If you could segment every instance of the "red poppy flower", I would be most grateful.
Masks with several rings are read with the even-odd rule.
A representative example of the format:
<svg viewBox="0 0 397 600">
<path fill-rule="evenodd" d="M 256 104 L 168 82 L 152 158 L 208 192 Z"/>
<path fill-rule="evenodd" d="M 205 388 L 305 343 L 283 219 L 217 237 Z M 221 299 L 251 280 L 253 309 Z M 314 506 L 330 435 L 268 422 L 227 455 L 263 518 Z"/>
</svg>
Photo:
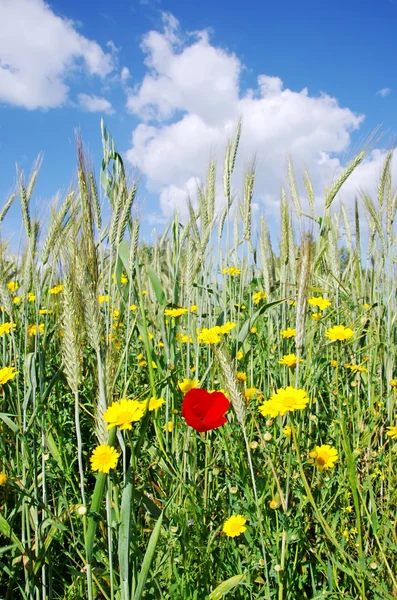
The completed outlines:
<svg viewBox="0 0 397 600">
<path fill-rule="evenodd" d="M 195 429 L 196 431 L 203 432 L 216 429 L 228 421 L 224 415 L 227 411 L 229 407 L 229 401 L 222 392 L 209 392 L 205 389 L 195 388 L 186 393 L 182 406 L 182 415 L 185 419 L 188 425 Z"/>
</svg>

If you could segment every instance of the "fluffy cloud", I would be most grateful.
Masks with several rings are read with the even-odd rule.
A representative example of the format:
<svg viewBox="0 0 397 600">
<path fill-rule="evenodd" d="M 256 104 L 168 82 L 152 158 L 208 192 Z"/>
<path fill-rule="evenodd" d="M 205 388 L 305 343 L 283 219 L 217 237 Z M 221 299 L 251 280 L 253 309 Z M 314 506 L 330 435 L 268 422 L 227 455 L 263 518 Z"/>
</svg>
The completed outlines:
<svg viewBox="0 0 397 600">
<path fill-rule="evenodd" d="M 258 75 L 256 89 L 241 90 L 240 75 L 244 67 L 236 55 L 212 44 L 206 31 L 189 34 L 182 32 L 176 19 L 170 15 L 164 15 L 164 31 L 150 31 L 144 36 L 142 44 L 147 72 L 140 84 L 129 91 L 126 108 L 142 120 L 132 133 L 132 144 L 127 154 L 128 159 L 145 175 L 149 191 L 158 194 L 163 214 L 169 216 L 178 208 L 186 214 L 186 196 L 194 197 L 194 186 L 205 177 L 209 158 L 216 158 L 220 179 L 226 142 L 232 137 L 237 122 L 241 117 L 243 126 L 234 182 L 237 191 L 242 190 L 243 174 L 255 156 L 256 168 L 255 202 L 259 201 L 268 213 L 273 214 L 279 211 L 280 188 L 286 184 L 286 164 L 288 156 L 292 158 L 298 175 L 306 167 L 312 178 L 316 193 L 321 194 L 339 175 L 343 167 L 342 155 L 347 151 L 351 143 L 351 134 L 359 128 L 364 118 L 347 108 L 341 107 L 336 99 L 324 93 L 312 96 L 306 88 L 297 91 L 286 88 L 280 78 L 264 74 Z M 346 190 L 353 199 L 359 186 L 370 181 L 379 173 L 385 152 L 377 151 L 371 153 L 362 164 Z M 218 205 L 221 201 L 222 186 L 218 185 L 219 192 Z"/>
<path fill-rule="evenodd" d="M 0 102 L 24 107 L 29 109 L 50 108 L 62 105 L 68 97 L 68 87 L 65 81 L 70 73 L 82 68 L 89 74 L 103 78 L 113 70 L 113 59 L 111 54 L 105 53 L 97 43 L 86 38 L 77 32 L 73 23 L 54 14 L 48 5 L 42 0 L 0 0 Z"/>
<path fill-rule="evenodd" d="M 78 100 L 81 107 L 88 112 L 98 112 L 106 114 L 113 114 L 114 110 L 110 102 L 104 98 L 93 95 L 89 95 L 81 92 L 78 96 Z"/>
</svg>

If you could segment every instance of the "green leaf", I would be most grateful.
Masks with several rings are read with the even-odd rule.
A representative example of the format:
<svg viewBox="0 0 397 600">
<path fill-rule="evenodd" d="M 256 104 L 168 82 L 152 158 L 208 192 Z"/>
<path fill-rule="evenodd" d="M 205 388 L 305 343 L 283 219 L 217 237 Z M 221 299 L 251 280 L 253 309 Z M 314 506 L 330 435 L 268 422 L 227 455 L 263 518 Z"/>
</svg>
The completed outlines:
<svg viewBox="0 0 397 600">
<path fill-rule="evenodd" d="M 157 274 L 149 264 L 147 267 L 148 274 L 155 294 L 158 301 L 161 306 L 165 306 L 166 302 L 166 297 L 159 278 Z"/>
<path fill-rule="evenodd" d="M 17 535 L 16 535 L 7 521 L 2 515 L 0 512 L 0 533 L 6 537 L 11 539 L 13 542 L 18 548 L 21 553 L 24 553 L 24 547 Z"/>
<path fill-rule="evenodd" d="M 245 574 L 239 574 L 228 579 L 221 583 L 209 596 L 210 600 L 219 600 L 229 592 L 236 587 L 242 582 L 245 577 Z"/>
<path fill-rule="evenodd" d="M 15 433 L 17 433 L 19 429 L 17 425 L 10 419 L 8 414 L 4 413 L 0 413 L 0 419 Z"/>
<path fill-rule="evenodd" d="M 134 596 L 134 600 L 140 600 L 143 592 L 149 571 L 152 560 L 155 552 L 162 525 L 163 514 L 162 512 L 154 528 L 150 537 L 147 549 L 145 554 L 140 572 L 138 576 L 137 585 Z"/>
<path fill-rule="evenodd" d="M 121 581 L 121 596 L 122 600 L 129 600 L 129 562 L 130 550 L 131 528 L 132 513 L 133 505 L 133 478 L 131 470 L 131 467 L 129 467 L 126 474 L 125 486 L 122 495 L 120 515 L 120 523 L 118 537 L 118 553 Z"/>
</svg>

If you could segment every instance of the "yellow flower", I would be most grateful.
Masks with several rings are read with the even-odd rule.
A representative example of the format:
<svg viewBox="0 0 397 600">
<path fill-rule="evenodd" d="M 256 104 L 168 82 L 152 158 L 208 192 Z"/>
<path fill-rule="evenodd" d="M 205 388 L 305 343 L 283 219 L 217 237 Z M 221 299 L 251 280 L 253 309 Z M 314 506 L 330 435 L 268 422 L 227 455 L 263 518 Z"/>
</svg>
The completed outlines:
<svg viewBox="0 0 397 600">
<path fill-rule="evenodd" d="M 147 293 L 147 290 L 142 290 L 142 296 L 147 295 L 148 291 Z"/>
<path fill-rule="evenodd" d="M 256 388 L 252 387 L 253 388 L 248 388 L 246 389 L 244 394 L 246 399 L 249 400 L 253 398 L 258 392 L 258 391 Z"/>
<path fill-rule="evenodd" d="M 352 364 L 346 364 L 343 366 L 347 369 L 349 369 L 354 373 L 360 372 L 367 373 L 368 373 L 368 369 L 360 365 Z"/>
<path fill-rule="evenodd" d="M 198 310 L 198 306 L 193 304 L 193 305 L 190 306 L 190 311 L 193 312 L 197 311 Z"/>
<path fill-rule="evenodd" d="M 256 306 L 259 302 L 267 297 L 266 293 L 262 291 L 258 291 L 260 292 L 255 292 L 253 295 L 253 301 Z"/>
<path fill-rule="evenodd" d="M 134 304 L 131 304 L 129 308 L 131 312 L 132 311 L 136 311 L 138 308 L 138 306 Z"/>
<path fill-rule="evenodd" d="M 285 365 L 290 368 L 295 367 L 297 363 L 298 359 L 298 358 L 293 352 L 292 354 L 288 354 L 283 356 L 278 362 L 281 364 Z M 303 359 L 299 359 L 299 363 L 301 360 Z"/>
<path fill-rule="evenodd" d="M 233 267 L 229 267 L 231 268 L 225 268 L 222 270 L 222 274 L 229 274 L 234 277 L 235 275 L 239 275 L 241 272 L 241 270 L 237 268 Z"/>
<path fill-rule="evenodd" d="M 364 309 L 369 309 L 370 307 L 371 306 L 367 303 L 364 303 L 363 306 Z"/>
<path fill-rule="evenodd" d="M 109 302 L 111 298 L 111 296 L 107 295 L 100 295 L 98 298 L 99 303 L 101 304 L 107 302 Z"/>
<path fill-rule="evenodd" d="M 280 504 L 281 504 L 279 499 L 275 498 L 273 498 L 269 503 L 269 507 L 274 510 L 278 508 L 279 508 Z"/>
<path fill-rule="evenodd" d="M 243 372 L 237 372 L 236 375 L 237 380 L 240 381 L 246 381 L 247 379 L 247 375 Z"/>
<path fill-rule="evenodd" d="M 184 378 L 183 381 L 178 382 L 178 386 L 183 393 L 185 394 L 192 389 L 196 388 L 199 384 L 199 380 L 193 379 Z"/>
<path fill-rule="evenodd" d="M 240 349 L 237 353 L 237 360 L 241 360 L 242 359 L 244 355 L 242 351 Z"/>
<path fill-rule="evenodd" d="M 11 281 L 7 283 L 7 287 L 11 292 L 15 292 L 19 287 L 19 283 L 18 285 L 17 281 Z"/>
<path fill-rule="evenodd" d="M 244 516 L 240 515 L 233 515 L 224 523 L 222 531 L 229 537 L 234 537 L 238 536 L 246 531 L 245 523 L 247 522 Z"/>
<path fill-rule="evenodd" d="M 297 302 L 296 304 L 296 301 L 290 301 L 289 305 L 290 304 L 292 306 L 296 306 Z"/>
<path fill-rule="evenodd" d="M 338 459 L 338 454 L 337 450 L 329 445 L 324 445 L 320 446 L 316 446 L 314 450 L 309 453 L 310 458 L 309 463 L 317 467 L 321 471 L 328 469 L 333 468 Z"/>
<path fill-rule="evenodd" d="M 257 329 L 256 327 L 252 327 L 250 330 L 251 335 L 252 334 L 256 334 L 257 333 Z"/>
<path fill-rule="evenodd" d="M 139 366 L 142 367 L 143 367 L 147 366 L 147 362 L 144 360 L 143 360 L 139 362 Z"/>
<path fill-rule="evenodd" d="M 187 313 L 189 309 L 185 308 L 173 308 L 171 309 L 165 309 L 164 311 L 164 315 L 169 316 L 176 318 L 181 316 Z"/>
<path fill-rule="evenodd" d="M 19 304 L 21 302 L 21 298 L 18 296 L 17 296 L 13 298 L 13 303 L 15 304 Z"/>
<path fill-rule="evenodd" d="M 130 400 L 123 398 L 119 401 L 113 402 L 112 406 L 108 407 L 103 416 L 104 421 L 108 423 L 107 428 L 108 430 L 115 426 L 119 426 L 120 430 L 125 429 L 132 429 L 131 423 L 138 421 L 141 419 L 144 413 L 144 408 L 141 402 L 134 400 Z"/>
<path fill-rule="evenodd" d="M 391 379 L 389 383 L 391 387 L 397 387 L 397 379 Z"/>
<path fill-rule="evenodd" d="M 128 279 L 123 272 L 121 275 L 120 281 L 122 285 L 123 283 L 123 285 L 128 283 Z"/>
<path fill-rule="evenodd" d="M 321 320 L 322 316 L 322 314 L 320 313 L 315 313 L 311 314 L 311 319 L 314 320 Z"/>
<path fill-rule="evenodd" d="M 101 444 L 94 449 L 90 458 L 91 466 L 92 470 L 107 473 L 112 469 L 116 467 L 120 453 L 116 451 L 114 447 L 105 444 Z"/>
<path fill-rule="evenodd" d="M 3 367 L 5 368 L 0 368 L 0 385 L 4 384 L 15 377 L 18 372 L 13 368 L 15 367 Z"/>
<path fill-rule="evenodd" d="M 352 338 L 354 334 L 353 330 L 349 328 L 342 325 L 337 325 L 327 329 L 326 333 L 326 337 L 334 341 L 344 341 Z"/>
<path fill-rule="evenodd" d="M 152 361 L 152 368 L 157 369 L 158 367 L 155 361 Z"/>
<path fill-rule="evenodd" d="M 338 366 L 338 362 L 337 361 L 333 359 L 333 360 L 330 361 L 330 363 L 332 367 L 336 367 Z"/>
<path fill-rule="evenodd" d="M 8 479 L 7 475 L 4 473 L 0 473 L 0 486 L 5 485 Z"/>
<path fill-rule="evenodd" d="M 141 353 L 139 354 L 138 354 L 137 358 L 139 361 L 144 359 L 144 355 Z"/>
<path fill-rule="evenodd" d="M 203 328 L 200 332 L 197 337 L 197 341 L 200 343 L 211 344 L 221 343 L 221 339 L 219 333 L 213 330 L 216 328 L 207 329 L 209 328 Z"/>
<path fill-rule="evenodd" d="M 148 410 L 151 411 L 155 410 L 159 408 L 164 404 L 165 404 L 165 399 L 163 398 L 157 398 L 153 397 L 151 398 L 150 398 Z M 142 404 L 143 410 L 146 410 L 147 400 L 140 402 L 141 406 Z"/>
<path fill-rule="evenodd" d="M 0 335 L 7 334 L 8 334 L 12 331 L 15 326 L 16 328 L 16 324 L 11 322 L 6 322 L 2 324 L 0 324 Z"/>
<path fill-rule="evenodd" d="M 164 347 L 164 343 L 161 341 L 160 340 L 157 344 L 157 347 L 162 348 Z"/>
<path fill-rule="evenodd" d="M 397 439 L 397 426 L 390 426 L 388 427 L 387 428 L 387 436 L 391 437 L 393 439 Z"/>
<path fill-rule="evenodd" d="M 30 303 L 35 301 L 36 299 L 36 295 L 34 293 L 30 292 L 29 291 L 27 298 L 28 298 L 28 302 L 30 302 Z"/>
<path fill-rule="evenodd" d="M 290 426 L 288 425 L 286 425 L 282 430 L 284 434 L 288 439 L 290 438 L 292 434 L 292 430 Z"/>
<path fill-rule="evenodd" d="M 236 323 L 227 321 L 224 325 L 223 325 L 218 328 L 213 327 L 214 331 L 216 328 L 218 332 L 222 334 L 227 334 L 233 329 L 236 327 Z"/>
<path fill-rule="evenodd" d="M 288 338 L 295 337 L 296 335 L 296 329 L 295 329 L 288 327 L 286 330 L 280 331 L 280 335 L 284 338 Z"/>
<path fill-rule="evenodd" d="M 64 287 L 63 283 L 58 285 L 53 287 L 49 289 L 49 293 L 52 295 L 54 295 L 58 294 L 63 291 Z"/>
<path fill-rule="evenodd" d="M 318 307 L 321 311 L 326 310 L 324 309 L 330 306 L 331 306 L 331 302 L 327 299 L 325 299 L 321 296 L 317 297 L 312 297 L 307 301 L 310 305 Z"/>
<path fill-rule="evenodd" d="M 174 422 L 170 421 L 165 425 L 163 426 L 163 430 L 166 431 L 168 430 L 168 432 L 172 432 L 173 428 L 173 423 Z"/>
<path fill-rule="evenodd" d="M 264 401 L 259 410 L 263 416 L 275 417 L 279 415 L 285 415 L 288 411 L 303 410 L 309 402 L 309 398 L 305 390 L 288 386 L 285 388 L 280 388 L 271 396 L 270 400 Z"/>
<path fill-rule="evenodd" d="M 43 333 L 44 329 L 44 323 L 42 323 L 37 326 L 36 324 L 30 324 L 27 329 L 29 337 L 36 336 L 38 332 L 39 333 Z"/>
<path fill-rule="evenodd" d="M 38 311 L 39 315 L 43 315 L 50 314 L 54 311 L 47 309 L 41 309 Z"/>
</svg>

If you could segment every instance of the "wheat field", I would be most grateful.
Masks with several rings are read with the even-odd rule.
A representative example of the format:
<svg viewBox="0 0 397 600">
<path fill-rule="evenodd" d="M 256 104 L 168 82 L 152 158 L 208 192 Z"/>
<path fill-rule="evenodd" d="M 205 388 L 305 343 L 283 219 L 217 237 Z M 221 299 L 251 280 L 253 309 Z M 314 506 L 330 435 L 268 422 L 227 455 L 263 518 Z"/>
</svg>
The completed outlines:
<svg viewBox="0 0 397 600">
<path fill-rule="evenodd" d="M 189 202 L 189 220 L 181 223 L 178 213 L 154 244 L 140 242 L 139 187 L 127 173 L 109 132 L 102 122 L 103 154 L 99 183 L 87 165 L 82 142 L 77 138 L 78 179 L 63 198 L 54 199 L 49 218 L 40 223 L 32 217 L 31 200 L 39 170 L 37 165 L 27 181 L 19 172 L 17 189 L 0 211 L 0 228 L 12 204 L 19 202 L 25 230 L 19 254 L 12 253 L 3 234 L 0 245 L 0 597 L 5 599 L 216 600 L 221 598 L 294 600 L 337 599 L 383 600 L 397 598 L 396 467 L 397 412 L 396 191 L 392 183 L 390 151 L 380 174 L 376 199 L 363 192 L 347 206 L 339 201 L 338 191 L 366 154 L 361 152 L 317 199 L 308 173 L 302 174 L 304 197 L 290 162 L 287 169 L 288 188 L 281 191 L 279 231 L 271 236 L 265 216 L 252 228 L 255 168 L 247 170 L 243 190 L 235 190 L 233 182 L 241 125 L 226 149 L 224 165 L 209 164 L 207 182 L 198 192 L 197 206 Z M 219 169 L 223 174 L 223 202 L 219 210 L 216 192 Z"/>
</svg>

